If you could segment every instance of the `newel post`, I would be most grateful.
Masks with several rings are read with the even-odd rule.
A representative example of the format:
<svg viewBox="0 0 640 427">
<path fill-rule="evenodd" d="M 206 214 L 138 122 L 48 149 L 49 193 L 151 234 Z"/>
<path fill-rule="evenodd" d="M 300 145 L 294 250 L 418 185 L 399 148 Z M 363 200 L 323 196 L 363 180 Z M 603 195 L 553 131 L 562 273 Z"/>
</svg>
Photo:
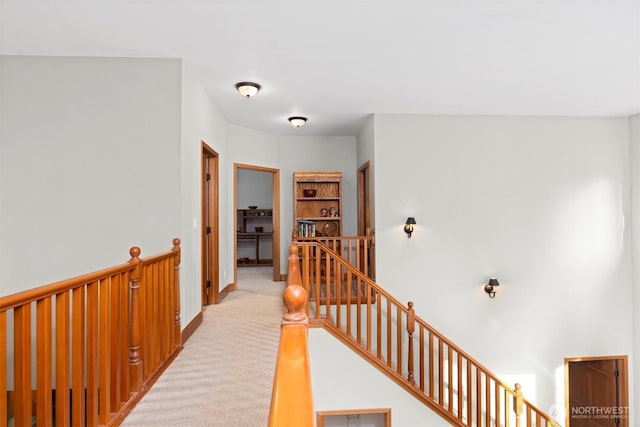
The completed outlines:
<svg viewBox="0 0 640 427">
<path fill-rule="evenodd" d="M 174 345 L 178 347 L 182 347 L 181 336 L 181 319 L 180 296 L 180 281 L 179 277 L 181 258 L 180 239 L 176 238 L 173 241 L 173 245 L 172 251 L 175 255 L 174 260 Z"/>
<path fill-rule="evenodd" d="M 521 420 L 520 418 L 523 411 L 523 397 L 520 384 L 516 382 L 514 393 L 515 391 L 514 402 L 514 410 L 516 418 L 515 419 L 516 423 L 516 427 L 521 427 Z"/>
<path fill-rule="evenodd" d="M 142 271 L 142 263 L 139 257 L 141 251 L 139 247 L 132 247 L 129 251 L 131 258 L 128 263 L 136 265 L 132 271 L 129 283 L 130 299 L 129 348 L 129 364 L 131 383 L 131 391 L 140 392 L 142 381 L 143 368 L 141 356 L 141 333 L 140 310 L 140 295 L 139 295 Z"/>
<path fill-rule="evenodd" d="M 301 277 L 299 268 L 298 247 L 295 239 L 289 247 L 287 282 L 283 295 L 283 302 L 285 307 L 281 327 L 281 332 L 274 378 L 269 416 L 269 427 L 310 426 L 315 425 L 314 416 L 308 342 L 308 318 L 305 311 L 307 296 L 305 289 L 301 285 Z"/>
<path fill-rule="evenodd" d="M 415 311 L 413 307 L 414 303 L 408 301 L 407 327 L 408 335 L 408 378 L 409 383 L 415 386 L 414 371 L 414 365 L 413 334 L 415 330 Z"/>
</svg>

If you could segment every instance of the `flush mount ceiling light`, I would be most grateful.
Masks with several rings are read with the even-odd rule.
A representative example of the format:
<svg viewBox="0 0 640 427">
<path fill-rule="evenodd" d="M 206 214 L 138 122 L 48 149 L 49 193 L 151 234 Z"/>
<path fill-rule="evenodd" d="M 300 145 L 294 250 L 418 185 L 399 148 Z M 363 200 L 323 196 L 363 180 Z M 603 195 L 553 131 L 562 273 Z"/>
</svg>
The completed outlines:
<svg viewBox="0 0 640 427">
<path fill-rule="evenodd" d="M 288 118 L 288 120 L 291 124 L 293 126 L 297 128 L 304 126 L 307 120 L 307 118 L 305 117 L 297 116 L 293 116 Z"/>
<path fill-rule="evenodd" d="M 257 94 L 261 87 L 259 84 L 251 82 L 238 82 L 235 86 L 239 93 L 248 98 L 249 98 Z"/>
</svg>

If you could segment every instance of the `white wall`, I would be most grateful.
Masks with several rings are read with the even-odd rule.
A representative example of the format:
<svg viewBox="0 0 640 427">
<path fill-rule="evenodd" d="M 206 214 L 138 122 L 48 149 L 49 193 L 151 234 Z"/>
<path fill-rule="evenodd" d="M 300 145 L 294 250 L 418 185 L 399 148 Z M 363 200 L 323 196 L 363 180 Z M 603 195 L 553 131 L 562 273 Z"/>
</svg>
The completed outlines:
<svg viewBox="0 0 640 427">
<path fill-rule="evenodd" d="M 629 202 L 628 122 L 626 118 L 578 118 L 375 115 L 377 281 L 401 301 L 413 300 L 418 314 L 503 378 L 522 382 L 525 395 L 544 411 L 559 403 L 564 407 L 563 359 L 567 357 L 627 354 L 633 361 Z M 502 283 L 495 299 L 489 299 L 482 286 L 493 275 Z M 417 224 L 413 237 L 409 240 L 401 228 L 406 217 L 415 216 Z"/>
<path fill-rule="evenodd" d="M 257 206 L 261 209 L 268 209 L 273 207 L 272 198 L 273 193 L 272 182 L 272 176 L 271 172 L 243 169 L 239 169 L 237 172 L 236 193 L 237 192 L 237 209 L 246 209 L 250 206 Z"/>
<path fill-rule="evenodd" d="M 356 234 L 357 208 L 356 192 L 357 186 L 355 137 L 292 137 L 276 136 L 230 124 L 229 129 L 229 150 L 232 163 L 239 163 L 278 169 L 280 173 L 280 214 L 281 270 L 284 274 L 287 270 L 287 249 L 290 242 L 293 228 L 293 171 L 343 171 L 343 211 L 345 215 L 343 222 L 343 234 L 352 235 Z M 289 125 L 283 121 L 283 126 Z"/>
<path fill-rule="evenodd" d="M 630 137 L 630 168 L 631 172 L 630 177 L 631 187 L 632 215 L 631 219 L 632 225 L 632 252 L 633 256 L 632 267 L 633 286 L 632 305 L 634 307 L 633 314 L 633 332 L 634 354 L 640 354 L 640 224 L 640 191 L 640 114 L 631 117 L 629 121 Z M 637 394 L 640 387 L 640 358 L 636 357 L 630 360 L 634 374 L 633 383 Z"/>
<path fill-rule="evenodd" d="M 180 202 L 181 214 L 182 260 L 181 265 L 181 321 L 183 328 L 200 312 L 202 303 L 201 282 L 202 257 L 201 248 L 202 225 L 201 200 L 202 188 L 201 176 L 202 141 L 219 154 L 219 219 L 221 227 L 233 218 L 229 213 L 229 198 L 232 180 L 227 177 L 228 163 L 224 161 L 227 156 L 227 124 L 226 120 L 206 91 L 193 69 L 194 65 L 184 61 L 182 71 L 182 117 L 181 184 L 182 197 Z M 231 230 L 220 227 L 219 268 L 219 277 L 220 289 L 233 280 L 232 276 L 233 266 L 233 231 L 231 226 Z"/>
<path fill-rule="evenodd" d="M 356 149 L 357 153 L 357 167 L 359 168 L 368 161 L 370 162 L 369 167 L 369 194 L 371 211 L 370 209 L 370 221 L 373 228 L 375 221 L 375 209 L 372 208 L 375 206 L 375 172 L 376 168 L 375 155 L 375 115 L 371 115 L 367 120 L 357 138 Z"/>
<path fill-rule="evenodd" d="M 142 247 L 142 257 L 170 250 L 173 237 L 181 237 L 180 114 L 180 60 L 167 59 L 69 58 L 1 56 L 0 64 L 0 295 L 5 295 L 125 262 L 129 259 L 128 249 L 134 245 Z"/>
<path fill-rule="evenodd" d="M 311 328 L 309 332 L 309 345 L 314 411 L 384 408 L 391 408 L 391 425 L 400 427 L 421 426 L 450 426 L 445 421 L 391 380 L 324 330 L 320 328 Z"/>
</svg>

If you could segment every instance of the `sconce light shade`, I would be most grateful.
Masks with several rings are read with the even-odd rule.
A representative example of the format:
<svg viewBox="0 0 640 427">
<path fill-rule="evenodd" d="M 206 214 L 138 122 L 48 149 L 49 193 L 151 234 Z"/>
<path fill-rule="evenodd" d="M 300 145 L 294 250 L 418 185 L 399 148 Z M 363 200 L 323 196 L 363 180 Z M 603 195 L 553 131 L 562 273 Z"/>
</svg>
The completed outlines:
<svg viewBox="0 0 640 427">
<path fill-rule="evenodd" d="M 288 120 L 292 126 L 296 127 L 294 128 L 299 128 L 305 125 L 307 119 L 306 117 L 298 116 L 293 116 L 288 118 Z"/>
<path fill-rule="evenodd" d="M 404 229 L 405 233 L 407 233 L 409 239 L 411 237 L 413 230 L 413 225 L 417 224 L 414 217 L 408 217 L 405 224 Z"/>
<path fill-rule="evenodd" d="M 484 286 L 484 290 L 488 293 L 490 298 L 494 298 L 497 291 L 495 288 L 501 285 L 499 283 L 496 278 L 491 278 L 488 283 Z"/>
<path fill-rule="evenodd" d="M 259 84 L 251 82 L 238 82 L 235 86 L 239 93 L 247 98 L 249 98 L 257 94 L 261 87 Z"/>
</svg>

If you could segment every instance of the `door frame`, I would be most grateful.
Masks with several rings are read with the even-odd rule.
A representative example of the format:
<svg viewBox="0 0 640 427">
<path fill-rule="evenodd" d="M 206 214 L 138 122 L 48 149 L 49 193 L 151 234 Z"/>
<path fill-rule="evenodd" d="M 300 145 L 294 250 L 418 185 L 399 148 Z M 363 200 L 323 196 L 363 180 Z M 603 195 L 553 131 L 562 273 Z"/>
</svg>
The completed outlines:
<svg viewBox="0 0 640 427">
<path fill-rule="evenodd" d="M 358 225 L 358 235 L 363 236 L 367 235 L 366 218 L 366 213 L 368 208 L 369 214 L 369 226 L 371 226 L 370 222 L 371 218 L 370 193 L 370 161 L 367 161 L 358 168 L 357 183 Z M 372 232 L 372 229 L 367 231 Z"/>
<path fill-rule="evenodd" d="M 280 171 L 278 169 L 246 164 L 234 163 L 233 174 L 233 208 L 234 252 L 233 264 L 234 266 L 234 290 L 237 290 L 237 256 L 238 246 L 236 229 L 238 231 L 237 216 L 237 176 L 239 168 L 240 169 L 272 173 L 272 210 L 273 232 L 272 243 L 273 265 L 273 281 L 281 281 L 280 270 Z"/>
<path fill-rule="evenodd" d="M 201 220 L 201 285 L 202 295 L 201 306 L 212 304 L 220 303 L 219 280 L 219 154 L 203 141 L 201 141 Z M 211 271 L 211 279 L 210 290 L 207 292 L 207 271 Z M 208 169 L 210 175 L 209 179 L 210 185 L 206 185 Z M 211 233 L 207 234 L 207 225 L 211 226 Z M 208 244 L 212 250 L 207 251 Z"/>
<path fill-rule="evenodd" d="M 569 363 L 574 362 L 582 362 L 602 360 L 614 360 L 618 361 L 619 379 L 621 388 L 620 405 L 621 408 L 626 408 L 627 413 L 626 417 L 621 417 L 619 427 L 629 427 L 629 421 L 628 413 L 629 409 L 629 403 L 628 390 L 629 386 L 628 369 L 628 356 L 624 355 L 619 356 L 578 357 L 568 358 L 564 358 L 565 384 L 565 427 L 571 427 L 570 418 L 571 420 L 570 407 L 569 370 Z"/>
</svg>

